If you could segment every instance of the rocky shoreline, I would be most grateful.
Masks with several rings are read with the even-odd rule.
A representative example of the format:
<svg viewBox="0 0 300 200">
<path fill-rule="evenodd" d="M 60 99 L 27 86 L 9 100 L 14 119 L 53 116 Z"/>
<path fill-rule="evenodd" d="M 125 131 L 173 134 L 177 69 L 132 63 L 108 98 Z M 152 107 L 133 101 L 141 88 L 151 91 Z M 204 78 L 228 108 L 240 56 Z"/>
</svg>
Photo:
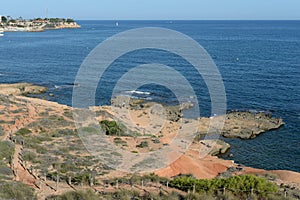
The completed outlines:
<svg viewBox="0 0 300 200">
<path fill-rule="evenodd" d="M 285 124 L 281 118 L 277 118 L 273 117 L 271 112 L 262 112 L 240 111 L 236 110 L 234 111 L 230 111 L 226 113 L 224 126 L 223 126 L 221 135 L 224 137 L 229 138 L 252 139 L 265 132 L 273 130 L 278 129 Z M 111 99 L 111 104 L 113 107 L 138 110 L 148 109 L 157 103 L 143 100 L 139 99 L 134 99 L 127 96 L 118 96 Z M 174 122 L 178 122 L 183 116 L 183 110 L 190 109 L 193 105 L 190 103 L 185 103 L 178 106 L 170 106 L 162 105 L 166 110 L 167 119 Z M 198 119 L 200 124 L 199 129 L 199 134 L 206 134 L 209 123 L 212 118 L 215 118 L 216 121 L 221 120 L 225 116 L 214 116 L 212 117 L 202 117 Z M 186 121 L 191 121 L 190 119 Z"/>
<path fill-rule="evenodd" d="M 274 118 L 271 113 L 263 112 L 258 112 L 256 113 L 248 111 L 235 111 L 227 114 L 225 124 L 223 128 L 222 136 L 229 138 L 252 139 L 258 136 L 258 135 L 271 130 L 278 129 L 285 124 L 281 118 Z"/>
<path fill-rule="evenodd" d="M 113 177 L 124 176 L 124 172 L 117 171 L 101 165 L 97 158 L 92 157 L 83 145 L 77 133 L 72 112 L 73 108 L 44 100 L 35 98 L 24 97 L 25 94 L 44 92 L 46 88 L 26 83 L 19 84 L 0 84 L 0 105 L 1 109 L 0 116 L 0 124 L 4 133 L 0 135 L 1 140 L 15 142 L 17 154 L 13 157 L 16 165 L 7 165 L 14 172 L 15 180 L 26 180 L 22 182 L 38 191 L 41 191 L 36 185 L 43 184 L 43 194 L 48 195 L 53 193 L 52 189 L 47 186 L 56 184 L 47 178 L 43 179 L 46 171 L 50 177 L 56 172 L 56 166 L 67 167 L 67 173 L 61 172 L 61 177 L 66 177 L 70 173 L 77 174 L 79 170 L 86 169 L 88 173 L 94 170 L 96 178 L 102 180 L 104 171 L 107 177 Z M 256 169 L 238 165 L 232 160 L 219 159 L 216 155 L 224 153 L 229 149 L 230 145 L 220 140 L 210 140 L 199 137 L 190 146 L 185 153 L 167 167 L 154 171 L 157 175 L 169 178 L 181 174 L 193 174 L 196 178 L 209 179 L 216 177 L 243 174 L 274 174 L 278 177 L 275 183 L 300 187 L 300 173 L 285 171 Z M 136 101 L 128 107 L 132 118 L 128 119 L 122 115 L 122 110 L 128 106 L 122 103 L 117 106 L 102 106 L 92 107 L 87 110 L 96 112 L 96 119 L 100 123 L 105 120 L 112 121 L 118 117 L 123 126 L 116 127 L 121 131 L 128 120 L 133 120 L 139 125 L 126 127 L 136 135 L 133 137 L 127 134 L 108 135 L 110 141 L 120 148 L 136 154 L 149 152 L 157 150 L 169 144 L 174 136 L 174 132 L 180 128 L 177 120 L 180 116 L 180 108 L 172 107 L 169 117 L 158 135 L 150 135 L 143 132 L 143 127 L 148 125 L 150 104 L 145 104 L 141 107 Z M 259 126 L 258 133 L 282 126 L 283 122 L 265 113 L 255 113 L 238 111 L 227 115 L 225 125 L 225 134 L 241 138 L 237 131 L 230 132 L 231 128 L 239 125 L 240 130 L 246 130 Z M 199 136 L 206 131 L 211 117 L 196 119 L 200 122 Z M 19 158 L 26 155 L 31 155 L 31 159 L 27 160 L 24 166 L 20 164 Z M 63 192 L 72 190 L 68 184 L 60 183 Z M 210 151 L 207 155 L 200 159 L 199 150 Z M 252 134 L 241 133 L 243 138 L 253 138 Z M 93 126 L 88 126 L 84 129 L 91 131 Z M 76 160 L 77 165 L 68 165 Z M 187 120 L 183 123 L 195 123 Z M 83 113 L 84 109 L 77 112 Z M 117 155 L 117 151 L 111 154 Z M 34 167 L 34 171 L 29 170 Z"/>
<path fill-rule="evenodd" d="M 28 94 L 40 94 L 45 93 L 47 89 L 46 87 L 34 85 L 30 83 L 16 83 L 14 84 L 0 84 L 0 94 L 7 95 L 11 95 L 16 96 L 21 95 L 25 96 Z"/>
</svg>

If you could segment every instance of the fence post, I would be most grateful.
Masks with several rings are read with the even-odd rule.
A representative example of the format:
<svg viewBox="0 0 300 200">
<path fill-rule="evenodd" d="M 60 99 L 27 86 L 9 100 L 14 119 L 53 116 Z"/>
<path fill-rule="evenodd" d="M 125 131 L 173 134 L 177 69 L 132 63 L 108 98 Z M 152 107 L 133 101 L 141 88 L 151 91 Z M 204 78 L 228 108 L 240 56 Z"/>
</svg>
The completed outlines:
<svg viewBox="0 0 300 200">
<path fill-rule="evenodd" d="M 72 183 L 71 184 L 72 180 L 72 177 L 70 176 L 68 176 L 68 184 L 71 185 Z"/>
<path fill-rule="evenodd" d="M 141 183 L 142 185 L 142 189 L 144 189 L 144 183 L 142 179 Z"/>
<path fill-rule="evenodd" d="M 18 172 L 18 168 L 15 169 L 15 174 L 16 180 L 17 182 Z"/>
<path fill-rule="evenodd" d="M 89 178 L 90 180 L 89 179 L 90 183 L 90 187 L 92 187 L 94 185 L 93 182 L 93 175 L 91 173 Z"/>
<path fill-rule="evenodd" d="M 169 186 L 169 182 L 168 183 L 168 180 L 166 185 L 168 190 Z"/>
<path fill-rule="evenodd" d="M 285 199 L 287 196 L 287 191 L 285 189 L 284 194 Z"/>
<path fill-rule="evenodd" d="M 193 186 L 193 194 L 195 194 L 195 183 Z"/>
<path fill-rule="evenodd" d="M 118 180 L 116 180 L 116 188 L 117 190 L 119 186 L 118 185 Z"/>
<path fill-rule="evenodd" d="M 42 182 L 42 180 L 39 180 L 39 189 L 42 190 L 44 189 L 41 187 L 43 187 Z"/>
<path fill-rule="evenodd" d="M 56 191 L 58 191 L 59 177 L 60 179 L 58 171 L 57 173 L 56 182 Z"/>
<path fill-rule="evenodd" d="M 223 195 L 225 195 L 226 189 L 224 186 L 223 191 Z"/>
<path fill-rule="evenodd" d="M 251 188 L 251 196 L 253 196 L 253 188 Z"/>
</svg>

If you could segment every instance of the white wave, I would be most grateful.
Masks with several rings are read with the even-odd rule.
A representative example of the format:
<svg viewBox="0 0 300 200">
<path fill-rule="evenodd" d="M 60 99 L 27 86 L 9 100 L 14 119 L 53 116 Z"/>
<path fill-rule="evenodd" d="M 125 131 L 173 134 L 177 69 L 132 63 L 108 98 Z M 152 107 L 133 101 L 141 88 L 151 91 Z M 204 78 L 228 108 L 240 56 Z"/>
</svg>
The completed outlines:
<svg viewBox="0 0 300 200">
<path fill-rule="evenodd" d="M 126 93 L 135 94 L 140 94 L 149 95 L 152 93 L 148 92 L 144 92 L 135 90 L 130 90 L 132 91 L 125 91 Z"/>
</svg>

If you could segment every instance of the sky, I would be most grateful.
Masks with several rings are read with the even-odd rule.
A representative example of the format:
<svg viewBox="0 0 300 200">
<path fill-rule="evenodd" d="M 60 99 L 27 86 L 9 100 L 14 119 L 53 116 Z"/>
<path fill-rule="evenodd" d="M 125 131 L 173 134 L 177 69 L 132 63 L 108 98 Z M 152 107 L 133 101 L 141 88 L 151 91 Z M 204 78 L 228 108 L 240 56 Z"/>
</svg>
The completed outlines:
<svg viewBox="0 0 300 200">
<path fill-rule="evenodd" d="M 48 12 L 48 17 L 54 17 L 73 18 L 77 20 L 166 20 L 300 20 L 300 0 L 1 0 L 0 7 L 0 15 L 11 16 L 16 18 L 21 16 L 27 19 L 40 17 L 44 18 Z"/>
</svg>

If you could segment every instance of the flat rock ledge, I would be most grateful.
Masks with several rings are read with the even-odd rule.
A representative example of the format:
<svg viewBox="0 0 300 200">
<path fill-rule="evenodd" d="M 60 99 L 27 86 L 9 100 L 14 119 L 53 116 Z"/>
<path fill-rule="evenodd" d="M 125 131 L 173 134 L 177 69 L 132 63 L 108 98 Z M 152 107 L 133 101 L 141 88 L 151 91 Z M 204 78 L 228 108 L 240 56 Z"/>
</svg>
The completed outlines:
<svg viewBox="0 0 300 200">
<path fill-rule="evenodd" d="M 41 94 L 46 92 L 47 88 L 42 86 L 39 86 L 28 83 L 16 83 L 14 84 L 0 84 L 0 94 L 7 95 L 11 95 L 15 96 L 31 94 Z"/>
<path fill-rule="evenodd" d="M 227 114 L 225 124 L 223 129 L 222 136 L 223 136 L 227 138 L 232 138 L 251 139 L 256 137 L 260 134 L 271 130 L 278 129 L 285 124 L 282 120 L 281 118 L 276 118 L 271 116 L 273 115 L 269 112 L 260 112 L 240 111 L 236 111 Z"/>
</svg>

